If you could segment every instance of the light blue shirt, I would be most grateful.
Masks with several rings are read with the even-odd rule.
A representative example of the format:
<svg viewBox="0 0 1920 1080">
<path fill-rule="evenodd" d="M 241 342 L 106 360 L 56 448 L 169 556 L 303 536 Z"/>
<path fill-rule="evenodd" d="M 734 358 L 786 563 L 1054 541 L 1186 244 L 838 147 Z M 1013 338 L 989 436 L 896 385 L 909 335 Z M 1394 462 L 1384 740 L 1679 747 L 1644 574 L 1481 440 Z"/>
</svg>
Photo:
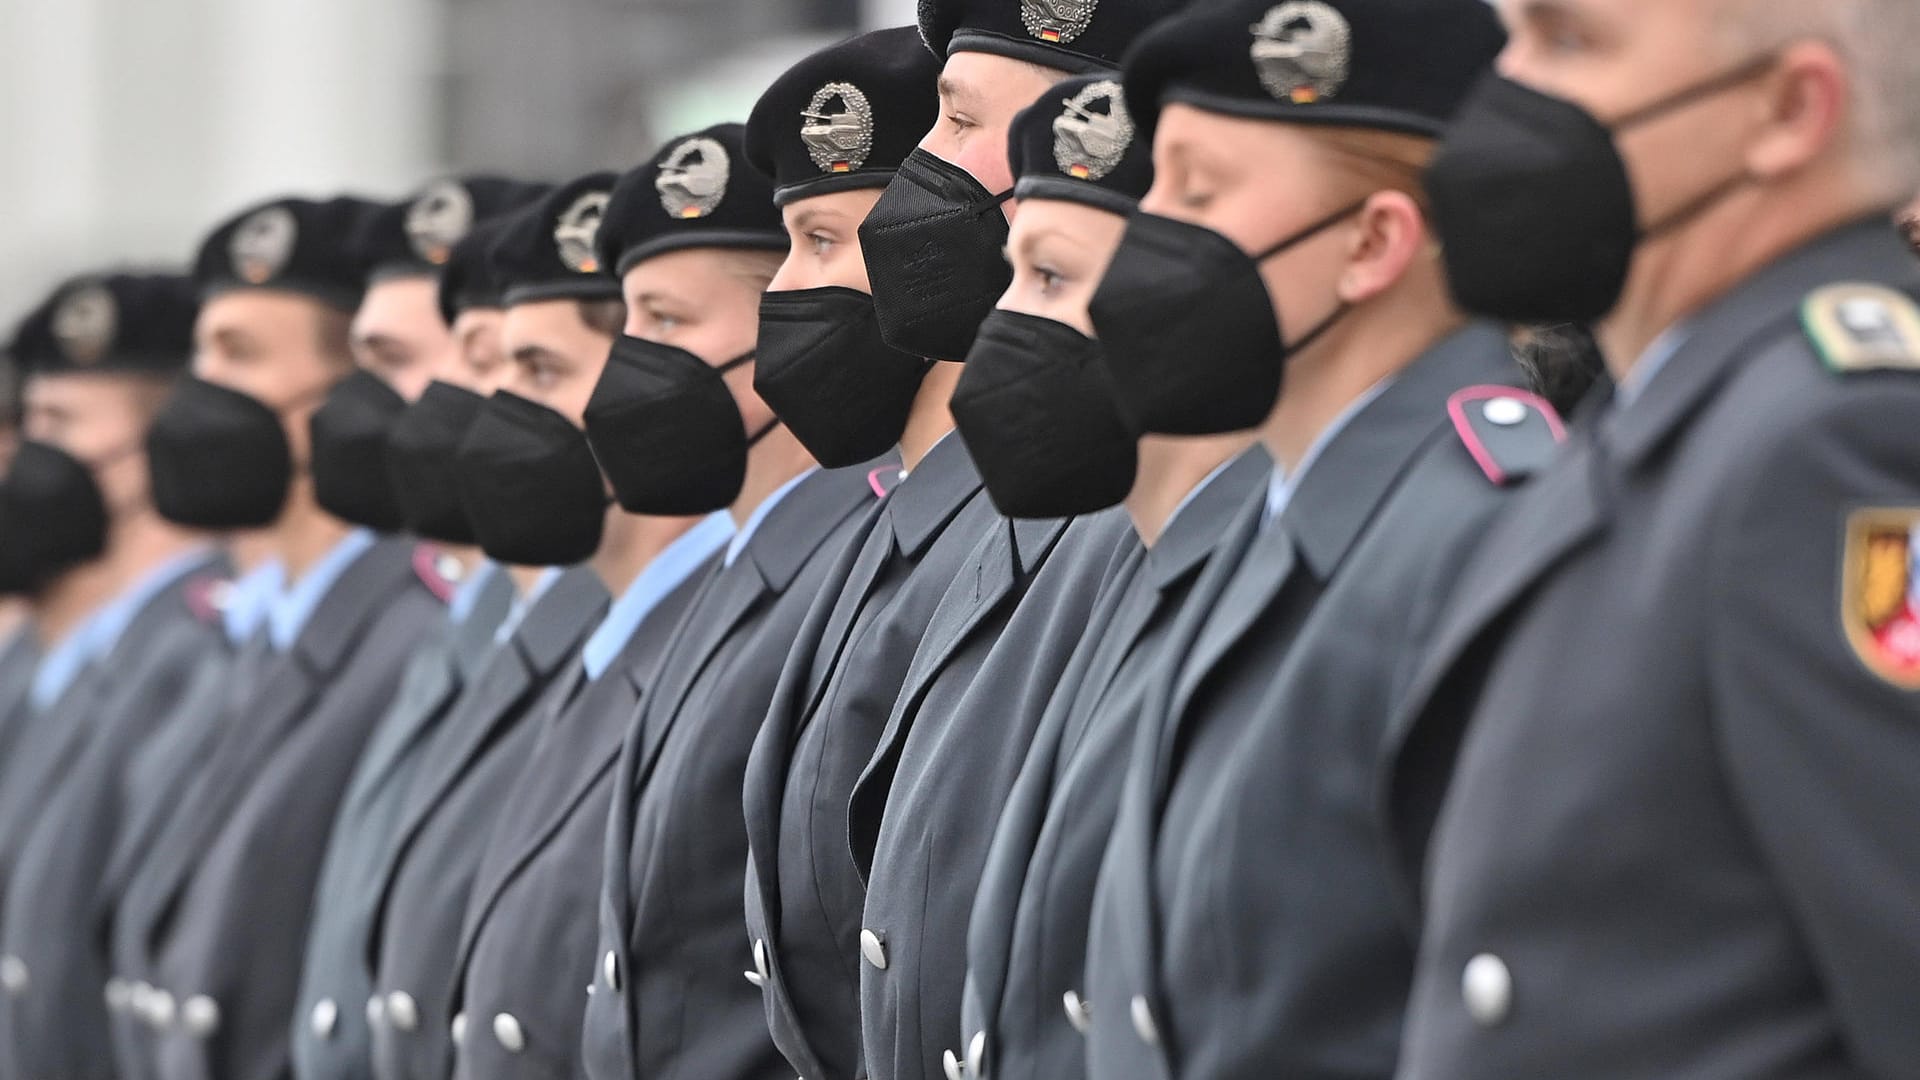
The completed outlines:
<svg viewBox="0 0 1920 1080">
<path fill-rule="evenodd" d="M 276 559 L 269 559 L 227 585 L 221 607 L 222 621 L 229 640 L 235 647 L 244 644 L 262 624 L 271 605 L 285 588 L 284 566 Z"/>
<path fill-rule="evenodd" d="M 604 619 L 582 648 L 582 662 L 588 679 L 595 680 L 609 668 L 647 616 L 666 596 L 687 580 L 700 564 L 724 545 L 734 532 L 730 517 L 724 512 L 713 513 L 666 547 L 615 600 Z"/>
<path fill-rule="evenodd" d="M 36 713 L 43 712 L 55 704 L 67 691 L 94 657 L 91 649 L 95 623 L 100 614 L 96 611 L 88 616 L 63 638 L 44 653 L 35 671 L 28 698 L 29 705 Z"/>
<path fill-rule="evenodd" d="M 454 625 L 464 624 L 471 616 L 483 593 L 496 576 L 506 572 L 500 565 L 490 560 L 482 560 L 456 587 L 449 601 L 447 614 Z"/>
<path fill-rule="evenodd" d="M 819 470 L 815 467 L 807 469 L 778 488 L 755 508 L 744 523 L 729 541 L 724 561 L 726 566 L 732 566 L 764 520 L 778 504 L 802 482 Z"/>
<path fill-rule="evenodd" d="M 203 548 L 197 548 L 177 555 L 150 569 L 131 586 L 103 607 L 89 620 L 90 658 L 101 659 L 111 653 L 136 617 L 163 590 L 175 584 L 207 559 L 207 551 Z"/>
<path fill-rule="evenodd" d="M 343 574 L 376 543 L 376 536 L 370 529 L 355 529 L 341 540 L 298 580 L 287 587 L 273 600 L 267 615 L 269 639 L 276 651 L 283 652 L 290 650 L 314 612 Z"/>
<path fill-rule="evenodd" d="M 1283 513 L 1307 472 L 1330 443 L 1356 416 L 1379 397 L 1395 380 L 1390 376 L 1381 380 L 1352 402 L 1318 435 L 1290 475 L 1277 461 L 1270 481 L 1263 527 L 1270 525 Z"/>
<path fill-rule="evenodd" d="M 1662 332 L 1648 347 L 1624 378 L 1616 385 L 1614 401 L 1616 408 L 1623 408 L 1639 398 L 1652 379 L 1664 369 L 1683 347 L 1691 336 L 1692 326 L 1682 321 Z"/>
<path fill-rule="evenodd" d="M 497 644 L 505 643 L 512 637 L 533 605 L 543 596 L 562 575 L 563 571 L 556 567 L 548 567 L 543 570 L 525 594 L 516 598 L 502 623 L 494 630 L 493 641 Z"/>
</svg>

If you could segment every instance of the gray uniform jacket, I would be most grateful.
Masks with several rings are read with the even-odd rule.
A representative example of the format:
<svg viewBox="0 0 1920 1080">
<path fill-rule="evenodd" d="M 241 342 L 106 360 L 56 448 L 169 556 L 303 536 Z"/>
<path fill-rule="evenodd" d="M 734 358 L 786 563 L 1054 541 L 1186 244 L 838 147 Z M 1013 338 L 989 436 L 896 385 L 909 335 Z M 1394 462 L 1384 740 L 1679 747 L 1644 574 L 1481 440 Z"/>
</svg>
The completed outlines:
<svg viewBox="0 0 1920 1080">
<path fill-rule="evenodd" d="M 12 747 L 24 725 L 28 697 L 38 664 L 40 651 L 31 623 L 27 622 L 18 627 L 0 650 L 0 761 L 10 760 Z"/>
<path fill-rule="evenodd" d="M 507 641 L 496 646 L 439 729 L 396 826 L 397 840 L 371 884 L 376 906 L 360 954 L 373 983 L 363 1017 L 371 1019 L 373 1073 L 381 1080 L 445 1080 L 454 1060 L 450 1035 L 453 963 L 468 893 L 483 849 L 505 805 L 503 801 L 540 732 L 540 699 L 608 609 L 609 595 L 598 575 L 583 566 L 567 570 L 532 604 Z"/>
<path fill-rule="evenodd" d="M 999 817 L 967 929 L 967 971 L 960 1045 L 980 1044 L 983 1067 L 1002 1080 L 1047 1080 L 1085 1073 L 1083 977 L 1094 880 L 1109 839 L 1143 686 L 1174 621 L 1232 519 L 1257 490 L 1264 493 L 1273 463 L 1264 449 L 1256 446 L 1239 454 L 1172 518 L 1152 549 L 1132 548 L 1111 578 L 1067 669 L 1063 672 Z"/>
<path fill-rule="evenodd" d="M 582 1057 L 591 1080 L 678 1076 L 708 1080 L 786 1080 L 793 1075 L 769 1039 L 759 991 L 741 975 L 754 967 L 742 920 L 741 868 L 747 856 L 740 792 L 746 761 L 793 638 L 828 572 L 876 502 L 865 468 L 817 472 L 796 486 L 767 514 L 734 563 L 711 580 L 670 650 L 659 687 L 631 724 L 615 775 L 601 886 L 598 990 L 588 998 Z"/>
<path fill-rule="evenodd" d="M 156 991 L 173 996 L 170 1016 L 156 1011 L 152 1058 L 160 1080 L 271 1080 L 289 1071 L 288 1022 L 296 996 L 312 890 L 341 792 L 371 728 L 391 702 L 410 651 L 446 617 L 410 542 L 385 539 L 359 556 L 329 589 L 291 647 L 264 665 L 246 703 L 229 713 L 198 785 L 159 838 L 136 886 L 141 895 L 120 913 L 140 926 Z"/>
<path fill-rule="evenodd" d="M 859 936 L 864 889 L 848 848 L 848 798 L 871 756 L 925 628 L 943 594 L 982 537 L 1001 522 L 960 439 L 954 434 L 938 444 L 884 501 L 861 542 L 847 549 L 800 628 L 748 763 L 744 794 L 750 854 L 746 887 L 747 924 L 774 1042 L 797 1072 L 809 1080 L 851 1080 L 862 1076 L 859 1005 Z"/>
<path fill-rule="evenodd" d="M 293 1075 L 299 1080 L 364 1080 L 371 1076 L 371 1038 L 363 1006 L 373 991 L 365 958 L 368 934 L 379 893 L 375 882 L 398 840 L 396 826 L 404 802 L 447 713 L 474 678 L 514 600 L 513 582 L 504 570 L 494 570 L 464 621 L 443 623 L 410 659 L 395 699 L 364 749 L 335 818 L 315 891 L 298 998 L 290 1034 Z"/>
<path fill-rule="evenodd" d="M 652 609 L 612 664 L 597 680 L 585 680 L 584 668 L 572 663 L 553 685 L 551 706 L 522 772 L 501 803 L 506 809 L 491 833 L 468 898 L 454 966 L 454 1076 L 462 1078 L 567 1078 L 579 1074 L 580 1035 L 588 990 L 596 974 L 597 905 L 614 766 L 632 716 L 660 677 L 660 661 L 705 581 L 721 563 L 716 553 Z"/>
<path fill-rule="evenodd" d="M 97 667 L 97 687 L 84 714 L 72 715 L 72 741 L 34 767 L 46 769 L 49 786 L 26 827 L 0 923 L 0 975 L 24 975 L 20 986 L 5 978 L 7 995 L 0 1003 L 0 1075 L 24 1077 L 107 1078 L 114 1074 L 103 991 L 110 969 L 95 900 L 110 852 L 127 820 L 127 772 L 138 751 L 185 695 L 202 657 L 224 648 L 222 628 L 211 608 L 197 602 L 224 570 L 224 560 L 210 556 L 183 568 L 181 574 L 147 600 Z"/>
<path fill-rule="evenodd" d="M 1498 329 L 1475 323 L 1439 343 L 1405 369 L 1328 442 L 1277 520 L 1267 522 L 1264 496 L 1234 524 L 1176 626 L 1137 729 L 1113 835 L 1096 887 L 1088 946 L 1089 1074 L 1117 1078 L 1225 1077 L 1326 1079 L 1391 1076 L 1412 956 L 1410 934 L 1396 904 L 1374 790 L 1388 714 L 1456 572 L 1509 497 L 1508 483 L 1549 464 L 1557 453 L 1558 420 L 1511 388 L 1524 379 Z"/>
<path fill-rule="evenodd" d="M 1687 337 L 1635 400 L 1608 413 L 1489 539 L 1417 680 L 1399 727 L 1390 805 L 1408 882 L 1423 880 L 1425 922 L 1401 1074 L 1410 1078 L 1485 1077 L 1912 1077 L 1920 1074 L 1919 834 L 1908 825 L 1920 797 L 1920 651 L 1916 651 L 1915 523 L 1920 521 L 1920 340 L 1910 299 L 1920 276 L 1900 238 L 1879 218 L 1832 232 L 1764 269 L 1688 320 Z"/>
<path fill-rule="evenodd" d="M 974 549 L 935 610 L 879 743 L 850 800 L 849 833 L 854 860 L 867 885 L 861 932 L 861 1015 L 864 1061 L 874 1080 L 938 1079 L 944 1058 L 954 1058 L 965 967 L 965 924 L 998 809 L 1018 769 L 1047 699 L 1081 638 L 1095 598 L 1118 560 L 1139 543 L 1123 511 L 1116 509 L 1070 520 L 1004 520 Z"/>
</svg>

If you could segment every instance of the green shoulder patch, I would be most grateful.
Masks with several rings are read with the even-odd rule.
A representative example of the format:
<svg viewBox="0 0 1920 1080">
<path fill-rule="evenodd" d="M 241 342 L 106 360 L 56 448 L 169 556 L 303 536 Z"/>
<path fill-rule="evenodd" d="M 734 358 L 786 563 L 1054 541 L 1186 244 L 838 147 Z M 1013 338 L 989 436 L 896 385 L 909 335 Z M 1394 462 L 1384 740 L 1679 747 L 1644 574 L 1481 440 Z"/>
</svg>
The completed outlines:
<svg viewBox="0 0 1920 1080">
<path fill-rule="evenodd" d="M 1828 286 L 1811 293 L 1802 304 L 1801 324 L 1828 369 L 1841 373 L 1894 369 L 1920 370 L 1920 306 L 1906 293 L 1880 285 L 1853 283 Z"/>
</svg>

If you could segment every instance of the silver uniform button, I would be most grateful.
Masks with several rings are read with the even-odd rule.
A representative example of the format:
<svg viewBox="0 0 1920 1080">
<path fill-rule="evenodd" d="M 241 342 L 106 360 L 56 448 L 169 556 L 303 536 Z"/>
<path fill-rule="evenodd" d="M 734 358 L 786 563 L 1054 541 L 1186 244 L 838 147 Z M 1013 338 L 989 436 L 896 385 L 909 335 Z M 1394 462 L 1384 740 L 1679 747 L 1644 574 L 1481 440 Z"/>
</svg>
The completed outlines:
<svg viewBox="0 0 1920 1080">
<path fill-rule="evenodd" d="M 986 1033 L 981 1031 L 975 1033 L 968 1045 L 966 1065 L 971 1075 L 978 1080 L 985 1077 L 985 1057 L 987 1045 Z"/>
<path fill-rule="evenodd" d="M 766 982 L 765 977 L 758 972 L 751 970 L 743 971 L 743 976 L 749 983 L 757 988 L 764 988 Z"/>
<path fill-rule="evenodd" d="M 30 983 L 30 972 L 25 962 L 15 955 L 0 956 L 0 986 L 10 996 L 19 996 L 26 992 Z"/>
<path fill-rule="evenodd" d="M 1472 958 L 1465 967 L 1462 978 L 1462 995 L 1469 1015 L 1479 1026 L 1491 1028 L 1504 1022 L 1510 1014 L 1512 1005 L 1513 983 L 1510 970 L 1502 959 L 1490 953 L 1483 953 Z"/>
<path fill-rule="evenodd" d="M 1130 1007 L 1131 1019 L 1137 1035 L 1147 1045 L 1157 1047 L 1160 1042 L 1160 1034 L 1149 1003 L 1144 995 L 1135 995 L 1131 1000 Z"/>
<path fill-rule="evenodd" d="M 403 1033 L 411 1033 L 417 1030 L 419 1023 L 419 1013 L 416 1001 L 406 991 L 394 991 L 388 995 L 386 1003 L 386 1014 L 394 1029 Z"/>
<path fill-rule="evenodd" d="M 878 970 L 886 970 L 888 966 L 888 957 L 884 937 L 879 933 L 871 929 L 862 929 L 860 936 L 861 951 L 866 961 Z"/>
<path fill-rule="evenodd" d="M 1091 1021 L 1091 1009 L 1089 1003 L 1085 1001 L 1077 991 L 1069 990 L 1063 996 L 1064 1009 L 1068 1021 L 1075 1030 L 1083 1035 L 1089 1033 Z"/>
<path fill-rule="evenodd" d="M 453 1017 L 450 1026 L 450 1031 L 452 1042 L 457 1045 L 464 1044 L 468 1026 L 468 1019 L 466 1013 L 460 1012 Z"/>
<path fill-rule="evenodd" d="M 510 1053 L 517 1054 L 523 1052 L 526 1046 L 525 1032 L 517 1018 L 508 1013 L 499 1013 L 493 1019 L 492 1025 L 495 1038 L 503 1048 Z"/>
<path fill-rule="evenodd" d="M 212 1037 L 219 1030 L 221 1014 L 218 1004 L 208 995 L 198 994 L 186 998 L 181 1007 L 181 1024 L 186 1033 L 195 1038 L 204 1040 Z"/>
<path fill-rule="evenodd" d="M 168 991 L 156 989 L 149 997 L 148 1024 L 157 1030 L 166 1028 L 172 1025 L 176 1007 L 173 995 Z"/>
<path fill-rule="evenodd" d="M 1524 403 L 1515 398 L 1502 396 L 1490 399 L 1482 406 L 1482 415 L 1488 422 L 1497 426 L 1506 427 L 1518 425 L 1526 419 L 1528 411 Z"/>
<path fill-rule="evenodd" d="M 948 1080 L 965 1080 L 965 1073 L 962 1063 L 952 1050 L 943 1051 L 942 1062 L 944 1073 Z"/>
<path fill-rule="evenodd" d="M 336 1030 L 339 1014 L 338 1004 L 332 998 L 324 998 L 315 1004 L 310 1013 L 310 1029 L 315 1037 L 322 1040 L 330 1039 Z"/>
<path fill-rule="evenodd" d="M 129 1013 L 135 1020 L 146 1021 L 150 1012 L 153 987 L 143 980 L 136 980 L 130 984 L 127 1007 Z"/>
<path fill-rule="evenodd" d="M 376 993 L 369 997 L 366 1006 L 366 1015 L 369 1025 L 377 1028 L 384 1022 L 386 1007 L 385 999 L 383 995 Z"/>
<path fill-rule="evenodd" d="M 131 985 L 125 980 L 116 976 L 106 981 L 104 988 L 104 997 L 107 1008 L 111 1013 L 118 1014 L 124 1013 L 128 1009 L 131 995 Z"/>
<path fill-rule="evenodd" d="M 770 980 L 770 970 L 767 947 L 764 939 L 756 939 L 752 948 L 754 968 L 760 979 L 756 985 L 763 985 Z"/>
<path fill-rule="evenodd" d="M 615 950 L 609 950 L 604 954 L 602 974 L 607 987 L 617 993 L 620 989 L 620 975 L 618 958 Z"/>
</svg>

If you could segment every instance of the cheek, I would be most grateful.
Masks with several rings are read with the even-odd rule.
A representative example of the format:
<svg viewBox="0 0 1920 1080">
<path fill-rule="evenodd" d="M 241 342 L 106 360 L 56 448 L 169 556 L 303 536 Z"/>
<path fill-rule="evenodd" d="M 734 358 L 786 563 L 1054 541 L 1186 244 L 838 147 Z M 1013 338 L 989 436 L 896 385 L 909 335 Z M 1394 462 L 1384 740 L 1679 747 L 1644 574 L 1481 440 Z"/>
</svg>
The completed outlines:
<svg viewBox="0 0 1920 1080">
<path fill-rule="evenodd" d="M 871 294 L 872 290 L 870 278 L 861 247 L 858 243 L 846 243 L 837 246 L 831 256 L 828 265 L 828 283 L 856 290 L 863 293 Z"/>
<path fill-rule="evenodd" d="M 989 193 L 997 195 L 1010 189 L 1013 185 L 1006 149 L 1006 132 L 982 130 L 971 134 L 965 148 L 954 163 L 967 171 Z M 1007 210 L 1007 204 L 1002 203 L 1001 210 Z"/>
</svg>

